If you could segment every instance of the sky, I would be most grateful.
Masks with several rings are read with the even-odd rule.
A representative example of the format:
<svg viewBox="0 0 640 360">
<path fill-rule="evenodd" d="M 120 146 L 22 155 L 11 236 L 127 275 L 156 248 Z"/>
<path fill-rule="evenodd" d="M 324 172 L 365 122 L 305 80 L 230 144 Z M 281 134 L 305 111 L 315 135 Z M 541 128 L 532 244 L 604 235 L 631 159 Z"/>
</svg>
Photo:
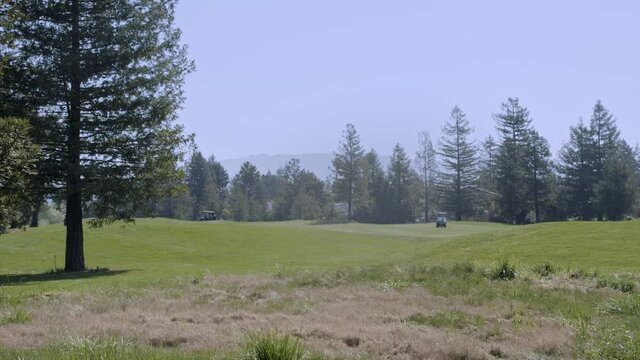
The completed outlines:
<svg viewBox="0 0 640 360">
<path fill-rule="evenodd" d="M 473 138 L 479 140 L 496 134 L 494 116 L 508 97 L 517 97 L 529 110 L 535 127 L 549 141 L 555 154 L 569 138 L 569 127 L 582 118 L 587 121 L 598 98 L 614 115 L 625 139 L 634 146 L 640 139 L 640 1 L 506 1 L 488 0 L 484 1 L 272 0 L 180 0 L 176 12 L 176 23 L 197 69 L 187 77 L 184 89 L 186 100 L 178 118 L 188 132 L 196 135 L 196 143 L 205 156 L 213 155 L 222 160 L 256 154 L 328 153 L 336 151 L 345 125 L 353 122 L 366 149 L 373 148 L 380 154 L 390 154 L 394 145 L 399 142 L 411 156 L 417 148 L 417 133 L 423 129 L 428 130 L 436 144 L 453 105 L 461 106 L 474 128 Z"/>
</svg>

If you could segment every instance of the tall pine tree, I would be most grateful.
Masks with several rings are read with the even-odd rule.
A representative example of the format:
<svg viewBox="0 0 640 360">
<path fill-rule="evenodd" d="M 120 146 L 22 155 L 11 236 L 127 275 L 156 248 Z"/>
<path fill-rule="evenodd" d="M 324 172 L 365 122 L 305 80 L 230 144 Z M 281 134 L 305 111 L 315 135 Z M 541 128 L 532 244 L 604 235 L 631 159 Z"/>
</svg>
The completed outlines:
<svg viewBox="0 0 640 360">
<path fill-rule="evenodd" d="M 11 32 L 15 40 L 15 49 L 10 52 L 8 68 L 12 76 L 2 85 L 10 88 L 11 102 L 23 105 L 32 125 L 36 142 L 46 154 L 42 168 L 49 194 L 63 197 L 66 210 L 66 238 L 65 271 L 85 270 L 83 222 L 83 209 L 88 209 L 95 216 L 91 223 L 97 226 L 117 220 L 132 221 L 132 215 L 147 210 L 151 198 L 163 196 L 179 174 L 175 165 L 182 153 L 179 148 L 189 140 L 182 135 L 182 128 L 175 125 L 176 113 L 184 100 L 182 88 L 185 75 L 194 68 L 186 56 L 186 48 L 179 43 L 180 32 L 174 25 L 175 0 L 50 0 L 17 2 L 17 8 L 22 15 L 13 22 Z"/>
<path fill-rule="evenodd" d="M 526 107 L 521 106 L 518 98 L 508 98 L 507 102 L 502 104 L 502 112 L 494 115 L 501 142 L 497 159 L 497 171 L 496 178 L 497 182 L 498 206 L 502 215 L 507 222 L 514 224 L 524 223 L 529 210 L 528 170 L 527 165 L 528 135 L 531 129 L 529 113 Z"/>
<path fill-rule="evenodd" d="M 465 217 L 472 214 L 473 208 L 473 198 L 471 188 L 477 177 L 477 163 L 476 148 L 473 141 L 468 140 L 472 130 L 464 112 L 456 105 L 451 112 L 449 121 L 442 127 L 443 135 L 439 143 L 440 149 L 439 154 L 441 158 L 443 171 L 442 184 L 444 202 L 446 209 L 454 212 L 456 220 L 461 220 Z"/>
<path fill-rule="evenodd" d="M 364 154 L 364 150 L 360 144 L 359 136 L 353 124 L 347 124 L 343 133 L 339 151 L 333 155 L 335 156 L 332 162 L 332 169 L 334 176 L 333 189 L 336 200 L 346 202 L 347 206 L 347 220 L 353 219 L 353 203 L 356 196 L 357 186 L 362 175 L 361 161 Z"/>
<path fill-rule="evenodd" d="M 423 198 L 422 198 L 424 213 L 424 221 L 429 223 L 430 213 L 430 203 L 433 197 L 432 192 L 436 175 L 437 166 L 436 161 L 436 153 L 433 146 L 429 132 L 423 129 L 418 135 L 418 149 L 416 152 L 415 164 L 416 164 L 422 185 Z"/>
</svg>

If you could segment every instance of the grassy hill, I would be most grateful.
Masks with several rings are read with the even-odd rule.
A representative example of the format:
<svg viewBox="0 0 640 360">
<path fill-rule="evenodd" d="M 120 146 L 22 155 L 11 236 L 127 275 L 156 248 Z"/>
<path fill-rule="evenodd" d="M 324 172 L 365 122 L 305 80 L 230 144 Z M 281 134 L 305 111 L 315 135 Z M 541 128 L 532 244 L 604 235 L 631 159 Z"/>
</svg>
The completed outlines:
<svg viewBox="0 0 640 360">
<path fill-rule="evenodd" d="M 107 359 L 240 358 L 253 343 L 243 334 L 280 334 L 300 339 L 320 359 L 395 358 L 400 341 L 411 358 L 533 358 L 638 359 L 640 355 L 640 300 L 638 275 L 619 272 L 639 272 L 640 222 L 598 223 L 555 223 L 521 226 L 452 221 L 447 229 L 436 229 L 433 224 L 387 225 L 351 224 L 320 225 L 299 221 L 272 223 L 190 222 L 163 219 L 141 219 L 134 225 L 87 229 L 85 241 L 87 265 L 101 270 L 76 274 L 48 273 L 63 264 L 64 228 L 58 224 L 0 236 L 0 359 L 59 359 L 102 358 Z M 495 264 L 506 258 L 517 267 L 515 272 L 508 266 Z M 537 266 L 548 260 L 553 266 Z"/>
<path fill-rule="evenodd" d="M 49 276 L 41 275 L 64 264 L 64 228 L 58 224 L 0 236 L 0 280 L 6 285 L 36 286 L 52 289 L 60 289 L 130 282 L 143 284 L 170 281 L 179 276 L 197 276 L 204 273 L 252 273 L 268 271 L 278 265 L 289 268 L 323 270 L 345 267 L 414 262 L 433 264 L 468 261 L 486 263 L 508 259 L 519 264 L 533 264 L 543 261 L 550 261 L 560 266 L 596 268 L 601 271 L 640 271 L 640 260 L 636 255 L 640 250 L 640 222 L 600 223 L 553 223 L 516 227 L 489 223 L 451 222 L 448 229 L 436 229 L 433 224 L 389 225 L 349 224 L 316 225 L 306 222 L 250 223 L 216 222 L 189 222 L 164 219 L 140 219 L 133 225 L 116 225 L 98 229 L 87 229 L 85 237 L 86 266 L 107 268 L 112 271 L 84 275 L 96 281 L 65 281 L 65 275 Z"/>
</svg>

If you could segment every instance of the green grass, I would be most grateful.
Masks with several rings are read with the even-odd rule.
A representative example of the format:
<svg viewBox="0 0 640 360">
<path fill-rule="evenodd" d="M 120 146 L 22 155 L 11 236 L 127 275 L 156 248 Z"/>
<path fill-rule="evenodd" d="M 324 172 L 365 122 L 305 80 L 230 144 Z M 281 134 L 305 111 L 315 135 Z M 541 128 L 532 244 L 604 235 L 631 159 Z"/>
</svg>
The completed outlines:
<svg viewBox="0 0 640 360">
<path fill-rule="evenodd" d="M 236 274 L 264 272 L 279 264 L 287 268 L 319 270 L 394 262 L 405 262 L 424 252 L 430 242 L 451 238 L 453 234 L 460 235 L 491 232 L 505 227 L 497 224 L 465 223 L 446 232 L 429 225 L 390 226 L 353 224 L 345 225 L 315 225 L 303 222 L 263 223 L 191 222 L 162 219 L 142 219 L 130 226 L 115 225 L 97 229 L 85 228 L 85 256 L 88 267 L 99 267 L 103 270 L 80 274 L 46 273 L 64 265 L 64 228 L 60 225 L 45 226 L 0 236 L 0 282 L 8 286 L 19 285 L 25 289 L 34 288 L 49 291 L 100 287 L 118 284 L 154 284 L 173 280 L 177 277 L 197 277 L 204 273 L 228 273 Z"/>
<path fill-rule="evenodd" d="M 171 285 L 177 278 L 197 281 L 208 273 L 219 274 L 270 273 L 277 277 L 303 269 L 319 271 L 392 264 L 448 264 L 470 262 L 492 266 L 506 259 L 520 267 L 551 263 L 562 269 L 593 269 L 598 272 L 640 271 L 640 242 L 637 237 L 640 232 L 640 222 L 572 222 L 517 226 L 472 222 L 451 222 L 447 229 L 436 229 L 433 224 L 384 225 L 358 224 L 339 224 L 319 225 L 300 221 L 267 223 L 191 222 L 163 219 L 142 219 L 130 226 L 115 225 L 97 229 L 85 228 L 85 252 L 87 265 L 95 271 L 76 274 L 48 273 L 64 265 L 64 228 L 58 224 L 0 235 L 0 284 L 4 289 L 19 288 L 25 292 L 50 292 L 127 286 L 135 287 Z M 0 303 L 11 301 L 11 294 L 0 290 Z M 607 286 L 627 286 L 610 281 Z"/>
</svg>

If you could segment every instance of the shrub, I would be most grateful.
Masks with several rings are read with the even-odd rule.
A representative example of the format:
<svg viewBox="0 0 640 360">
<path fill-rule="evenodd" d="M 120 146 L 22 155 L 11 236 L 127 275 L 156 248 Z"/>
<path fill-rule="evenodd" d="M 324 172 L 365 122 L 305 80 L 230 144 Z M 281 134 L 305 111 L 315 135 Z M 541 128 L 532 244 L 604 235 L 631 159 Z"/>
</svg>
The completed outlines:
<svg viewBox="0 0 640 360">
<path fill-rule="evenodd" d="M 287 335 L 279 335 L 274 331 L 262 333 L 256 333 L 248 335 L 243 348 L 239 357 L 242 360 L 298 360 L 307 359 L 309 356 L 308 352 L 298 339 Z"/>
<path fill-rule="evenodd" d="M 508 260 L 504 260 L 498 267 L 493 270 L 492 274 L 492 279 L 497 280 L 511 280 L 515 279 L 516 275 L 516 269 L 514 265 L 510 264 Z"/>
</svg>

